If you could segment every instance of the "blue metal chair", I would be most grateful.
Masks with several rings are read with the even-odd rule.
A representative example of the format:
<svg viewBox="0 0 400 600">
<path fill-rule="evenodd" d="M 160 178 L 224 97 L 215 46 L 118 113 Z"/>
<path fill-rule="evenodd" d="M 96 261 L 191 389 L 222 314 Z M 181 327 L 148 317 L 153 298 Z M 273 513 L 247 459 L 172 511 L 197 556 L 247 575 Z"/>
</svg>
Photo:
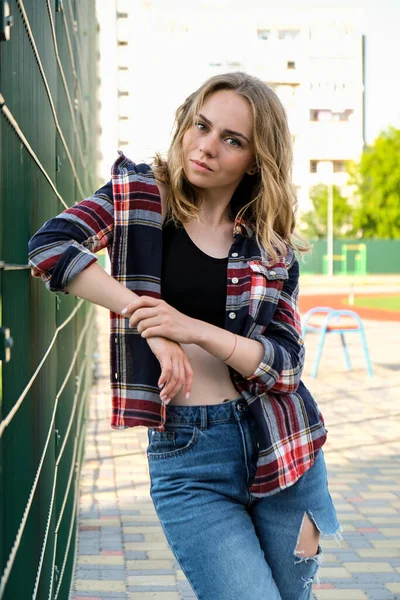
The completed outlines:
<svg viewBox="0 0 400 600">
<path fill-rule="evenodd" d="M 319 332 L 320 334 L 315 358 L 311 373 L 311 377 L 316 378 L 326 334 L 335 333 L 340 334 L 347 367 L 351 371 L 351 366 L 350 359 L 344 336 L 345 333 L 358 333 L 360 334 L 367 367 L 368 376 L 373 378 L 373 371 L 366 340 L 363 324 L 358 314 L 353 311 L 347 310 L 335 310 L 329 307 L 317 307 L 310 310 L 304 315 L 303 324 L 303 339 L 308 332 Z M 325 315 L 321 322 L 310 321 L 310 317 L 317 314 Z"/>
</svg>

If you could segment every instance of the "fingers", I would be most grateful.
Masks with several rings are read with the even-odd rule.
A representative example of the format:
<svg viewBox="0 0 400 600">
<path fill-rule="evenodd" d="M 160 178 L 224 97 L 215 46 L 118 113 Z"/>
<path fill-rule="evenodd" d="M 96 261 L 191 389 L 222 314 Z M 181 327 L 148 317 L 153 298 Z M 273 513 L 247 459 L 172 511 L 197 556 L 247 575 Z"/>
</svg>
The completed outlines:
<svg viewBox="0 0 400 600">
<path fill-rule="evenodd" d="M 193 372 L 188 359 L 184 351 L 180 348 L 180 352 L 167 361 L 167 365 L 163 362 L 161 375 L 158 383 L 160 387 L 163 386 L 160 395 L 161 399 L 168 404 L 171 398 L 175 397 L 182 388 L 185 395 L 190 393 L 193 380 Z"/>
<path fill-rule="evenodd" d="M 161 374 L 158 383 L 159 387 L 162 388 L 160 394 L 160 398 L 164 399 L 168 398 L 168 392 L 171 388 L 170 384 L 169 384 L 172 373 L 172 361 L 170 357 L 166 358 L 168 359 L 164 359 L 160 362 L 161 368 Z"/>
<path fill-rule="evenodd" d="M 140 296 L 125 306 L 121 311 L 121 315 L 126 315 L 132 313 L 139 308 L 145 306 L 154 306 L 160 303 L 162 300 L 147 296 Z"/>
<path fill-rule="evenodd" d="M 181 374 L 180 361 L 175 358 L 171 360 L 170 374 L 160 396 L 164 402 L 168 403 L 172 397 L 174 397 L 182 386 L 183 382 Z"/>
<path fill-rule="evenodd" d="M 172 398 L 175 397 L 183 386 L 185 381 L 185 371 L 182 359 L 180 358 L 174 362 L 174 366 L 175 384 L 168 398 Z"/>
<path fill-rule="evenodd" d="M 143 319 L 138 323 L 137 328 L 138 333 L 142 334 L 142 333 L 150 328 L 159 326 L 160 324 L 159 319 L 156 315 L 155 317 Z M 129 326 L 131 327 L 131 323 Z"/>
<path fill-rule="evenodd" d="M 192 388 L 193 378 L 193 371 L 189 361 L 186 354 L 184 356 L 184 360 L 183 364 L 185 373 L 183 392 L 186 398 L 188 398 Z"/>
<path fill-rule="evenodd" d="M 146 320 L 152 317 L 155 317 L 157 313 L 155 312 L 154 308 L 141 308 L 134 311 L 133 313 L 129 318 L 129 327 L 132 328 L 136 327 L 141 321 Z"/>
</svg>

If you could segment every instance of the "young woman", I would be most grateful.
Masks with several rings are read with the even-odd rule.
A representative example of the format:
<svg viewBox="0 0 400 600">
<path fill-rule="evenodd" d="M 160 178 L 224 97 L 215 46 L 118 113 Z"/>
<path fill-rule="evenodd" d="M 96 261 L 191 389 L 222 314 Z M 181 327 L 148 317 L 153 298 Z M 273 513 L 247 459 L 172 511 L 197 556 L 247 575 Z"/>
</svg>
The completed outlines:
<svg viewBox="0 0 400 600">
<path fill-rule="evenodd" d="M 95 194 L 46 222 L 28 243 L 33 276 L 42 277 L 50 291 L 70 293 L 110 309 L 110 332 L 112 408 L 112 428 L 147 426 L 149 439 L 148 454 L 152 499 L 170 547 L 200 600 L 308 600 L 320 559 L 319 534 L 339 535 L 339 528 L 329 491 L 322 447 L 327 435 L 323 420 L 315 402 L 301 380 L 304 352 L 297 306 L 299 267 L 294 250 L 299 249 L 293 237 L 295 199 L 290 179 L 292 154 L 291 139 L 284 109 L 274 92 L 259 79 L 240 72 L 211 77 L 177 109 L 175 131 L 166 161 L 157 155 L 153 166 L 135 164 L 121 153 L 112 169 L 112 179 Z M 111 262 L 111 277 L 97 264 L 94 253 L 107 246 Z"/>
</svg>

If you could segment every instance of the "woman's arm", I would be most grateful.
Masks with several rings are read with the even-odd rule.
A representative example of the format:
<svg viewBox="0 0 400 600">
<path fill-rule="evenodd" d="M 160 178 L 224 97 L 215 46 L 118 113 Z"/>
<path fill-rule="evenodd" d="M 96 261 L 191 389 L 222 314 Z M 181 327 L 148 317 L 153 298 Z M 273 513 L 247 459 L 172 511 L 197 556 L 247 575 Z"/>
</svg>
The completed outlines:
<svg viewBox="0 0 400 600">
<path fill-rule="evenodd" d="M 68 286 L 68 291 L 79 297 L 104 307 L 116 313 L 121 314 L 122 308 L 129 302 L 140 297 L 105 272 L 100 265 L 94 263 L 85 269 L 74 278 Z M 161 368 L 161 373 L 158 384 L 162 389 L 160 395 L 166 402 L 177 394 L 182 387 L 185 395 L 190 393 L 193 379 L 193 371 L 186 354 L 180 345 L 172 341 L 158 337 L 147 340 L 150 348 L 159 361 Z"/>
<path fill-rule="evenodd" d="M 99 305 L 116 313 L 120 314 L 126 303 L 138 298 L 137 294 L 130 290 L 111 276 L 97 263 L 92 263 L 72 279 L 65 290 L 70 293 L 83 299 Z"/>
<path fill-rule="evenodd" d="M 269 391 L 277 393 L 289 393 L 296 390 L 300 382 L 304 361 L 304 348 L 297 305 L 299 269 L 298 261 L 294 260 L 288 271 L 289 277 L 283 285 L 273 318 L 268 325 L 257 324 L 250 338 L 235 335 L 229 331 L 190 317 L 181 313 L 160 299 L 143 296 L 127 305 L 125 314 L 130 320 L 130 325 L 137 328 L 144 338 L 149 338 L 159 335 L 178 342 L 188 344 L 195 343 L 227 364 L 257 386 L 257 394 Z"/>
<path fill-rule="evenodd" d="M 77 275 L 98 260 L 94 253 L 112 244 L 114 221 L 112 186 L 111 180 L 91 196 L 69 208 L 44 223 L 28 242 L 28 261 L 32 268 L 31 272 L 34 277 L 41 277 L 50 291 L 68 294 L 67 286 Z"/>
<path fill-rule="evenodd" d="M 299 265 L 296 258 L 288 271 L 289 277 L 284 283 L 273 319 L 267 326 L 257 326 L 250 339 L 238 336 L 237 346 L 231 358 L 226 363 L 241 374 L 248 380 L 256 383 L 259 392 L 271 391 L 277 393 L 290 393 L 296 391 L 301 379 L 304 364 L 305 352 L 297 303 L 298 296 Z M 212 354 L 222 359 L 224 351 L 229 353 L 229 347 L 233 349 L 232 339 L 229 346 L 227 332 L 216 327 L 208 326 L 202 322 L 202 335 L 198 343 L 203 348 Z"/>
<path fill-rule="evenodd" d="M 93 253 L 112 244 L 114 223 L 112 185 L 110 181 L 90 197 L 68 209 L 46 222 L 29 241 L 28 253 L 33 277 L 41 277 L 49 291 L 71 294 L 104 307 L 119 315 L 126 304 L 140 297 L 112 277 L 97 262 L 97 258 Z M 159 361 L 161 369 L 158 385 L 163 387 L 161 398 L 173 398 L 183 386 L 184 393 L 189 393 L 192 385 L 193 373 L 186 354 L 178 343 L 159 337 L 148 341 L 150 348 Z"/>
</svg>

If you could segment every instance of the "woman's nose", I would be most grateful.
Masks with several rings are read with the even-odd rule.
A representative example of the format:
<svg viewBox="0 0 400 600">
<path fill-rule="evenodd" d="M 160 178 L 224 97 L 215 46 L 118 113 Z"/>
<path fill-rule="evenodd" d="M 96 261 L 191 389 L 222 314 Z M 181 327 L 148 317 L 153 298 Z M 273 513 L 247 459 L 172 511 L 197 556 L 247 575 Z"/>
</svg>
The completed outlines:
<svg viewBox="0 0 400 600">
<path fill-rule="evenodd" d="M 200 150 L 206 155 L 211 156 L 215 156 L 215 155 L 217 151 L 217 140 L 215 136 L 208 135 L 206 139 L 205 137 L 202 141 L 200 145 Z"/>
</svg>

